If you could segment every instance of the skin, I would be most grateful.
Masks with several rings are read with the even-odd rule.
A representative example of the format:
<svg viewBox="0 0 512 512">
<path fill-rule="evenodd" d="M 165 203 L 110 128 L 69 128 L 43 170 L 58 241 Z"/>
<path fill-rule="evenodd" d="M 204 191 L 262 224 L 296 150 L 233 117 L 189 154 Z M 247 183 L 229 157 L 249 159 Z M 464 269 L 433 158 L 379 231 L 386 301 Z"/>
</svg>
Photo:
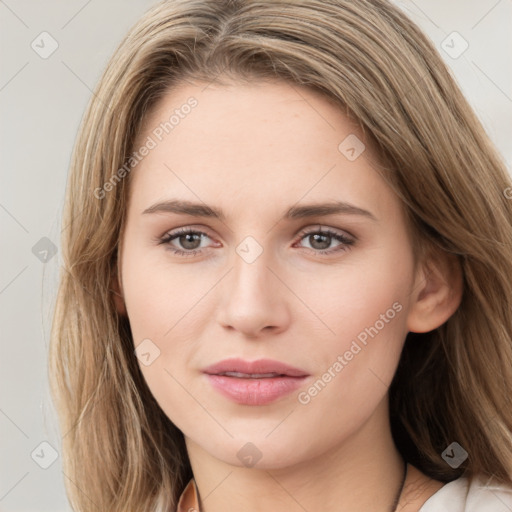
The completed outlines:
<svg viewBox="0 0 512 512">
<path fill-rule="evenodd" d="M 445 322 L 460 303 L 460 279 L 448 262 L 440 258 L 416 265 L 401 203 L 377 171 L 375 159 L 369 146 L 352 162 L 337 148 L 349 134 L 365 139 L 333 103 L 318 93 L 281 82 L 258 82 L 248 86 L 234 82 L 228 86 L 185 84 L 171 90 L 150 113 L 138 137 L 141 145 L 155 128 L 193 95 L 199 103 L 132 171 L 126 225 L 121 238 L 117 308 L 129 318 L 135 347 L 147 338 L 161 351 L 149 366 L 139 364 L 149 387 L 164 412 L 184 434 L 203 510 L 213 512 L 229 509 L 286 511 L 321 510 L 367 510 L 388 512 L 402 480 L 403 463 L 391 437 L 388 413 L 388 391 L 407 332 L 428 332 Z M 300 390 L 264 406 L 238 405 L 216 392 L 200 370 L 227 357 L 276 359 L 310 373 Z M 395 302 L 402 308 L 326 386 L 306 404 L 298 402 L 298 392 L 308 390 L 366 328 L 372 326 Z M 414 512 L 442 485 L 411 466 L 398 510 Z M 342 200 L 370 212 L 375 218 L 348 213 L 289 220 L 281 219 L 289 206 Z M 204 203 L 225 211 L 225 220 L 172 213 L 141 213 L 156 202 L 171 198 Z M 202 252 L 186 257 L 173 254 L 170 249 L 192 250 L 183 238 L 162 245 L 157 240 L 180 227 L 190 227 L 207 234 L 194 245 Z M 252 236 L 264 251 L 250 264 L 235 251 L 247 236 Z M 250 441 L 262 456 L 254 467 L 245 467 L 236 454 Z M 331 237 L 315 243 L 312 235 L 327 228 L 350 237 L 353 243 L 348 246 Z M 318 253 L 327 246 L 328 255 Z"/>
</svg>

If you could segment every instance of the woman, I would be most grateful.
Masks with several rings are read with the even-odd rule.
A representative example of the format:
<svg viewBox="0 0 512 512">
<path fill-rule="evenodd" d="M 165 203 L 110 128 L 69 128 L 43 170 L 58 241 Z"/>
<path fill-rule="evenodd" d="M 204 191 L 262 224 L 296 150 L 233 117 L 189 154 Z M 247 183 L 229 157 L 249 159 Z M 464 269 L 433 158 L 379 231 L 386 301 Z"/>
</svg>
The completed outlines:
<svg viewBox="0 0 512 512">
<path fill-rule="evenodd" d="M 511 183 L 501 159 L 431 43 L 403 13 L 385 1 L 171 1 L 156 5 L 131 30 L 110 61 L 83 120 L 70 170 L 62 244 L 64 263 L 53 326 L 50 358 L 52 386 L 63 429 L 64 470 L 70 481 L 68 492 L 75 510 L 245 510 L 495 511 L 512 509 L 512 288 L 512 209 L 507 194 Z"/>
</svg>

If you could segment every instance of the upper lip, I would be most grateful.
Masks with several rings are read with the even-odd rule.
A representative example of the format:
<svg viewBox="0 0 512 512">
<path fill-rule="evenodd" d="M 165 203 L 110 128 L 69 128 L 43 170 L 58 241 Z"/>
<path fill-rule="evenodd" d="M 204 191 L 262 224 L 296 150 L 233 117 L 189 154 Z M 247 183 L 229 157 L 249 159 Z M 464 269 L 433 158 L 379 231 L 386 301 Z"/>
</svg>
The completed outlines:
<svg viewBox="0 0 512 512">
<path fill-rule="evenodd" d="M 212 375 L 222 374 L 228 372 L 235 372 L 249 375 L 253 374 L 257 375 L 262 374 L 274 374 L 295 377 L 303 377 L 310 374 L 300 369 L 278 361 L 269 359 L 261 359 L 253 361 L 247 361 L 237 358 L 230 358 L 216 363 L 202 370 L 205 373 Z"/>
</svg>

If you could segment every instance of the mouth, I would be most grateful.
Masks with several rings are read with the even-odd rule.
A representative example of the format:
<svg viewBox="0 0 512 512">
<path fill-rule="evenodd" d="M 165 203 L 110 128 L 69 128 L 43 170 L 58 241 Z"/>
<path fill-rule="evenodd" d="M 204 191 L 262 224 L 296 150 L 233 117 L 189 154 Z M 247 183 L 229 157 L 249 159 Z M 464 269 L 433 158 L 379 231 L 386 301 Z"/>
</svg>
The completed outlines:
<svg viewBox="0 0 512 512">
<path fill-rule="evenodd" d="M 304 371 L 281 362 L 265 359 L 250 362 L 239 359 L 227 359 L 202 370 L 212 387 L 222 395 L 240 405 L 246 405 L 259 406 L 269 404 L 289 394 L 301 386 L 309 374 Z"/>
<path fill-rule="evenodd" d="M 240 372 L 222 372 L 215 375 L 222 375 L 230 377 L 242 378 L 251 379 L 272 378 L 277 377 L 286 377 L 287 375 L 276 373 L 267 373 L 263 374 L 253 373 L 249 374 Z"/>
</svg>

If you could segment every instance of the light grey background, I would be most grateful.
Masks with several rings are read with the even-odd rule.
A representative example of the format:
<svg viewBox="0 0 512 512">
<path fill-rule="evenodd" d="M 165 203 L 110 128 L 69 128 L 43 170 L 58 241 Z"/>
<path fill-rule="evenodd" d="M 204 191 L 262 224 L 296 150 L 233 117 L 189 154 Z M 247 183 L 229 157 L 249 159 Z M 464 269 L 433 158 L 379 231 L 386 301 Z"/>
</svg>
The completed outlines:
<svg viewBox="0 0 512 512">
<path fill-rule="evenodd" d="M 130 26 L 154 2 L 141 0 L 67 0 L 42 1 L 38 0 L 0 0 L 0 32 L 2 55 L 0 74 L 1 166 L 0 210 L 2 263 L 0 267 L 0 309 L 2 317 L 0 419 L 0 511 L 69 511 L 63 483 L 57 423 L 48 388 L 46 364 L 51 316 L 60 260 L 59 252 L 44 264 L 33 252 L 33 247 L 45 236 L 59 247 L 61 226 L 60 220 L 69 160 L 76 132 L 87 102 L 108 58 Z M 408 0 L 395 2 L 427 33 L 453 71 L 460 86 L 504 157 L 510 171 L 512 167 L 512 98 L 511 41 L 512 0 Z M 460 50 L 461 39 L 453 41 L 454 30 L 470 45 L 457 59 L 450 56 L 442 49 L 447 44 Z M 40 33 L 47 31 L 59 46 L 49 58 L 43 58 L 30 47 L 34 40 L 40 52 L 49 50 L 51 41 Z M 52 448 L 42 442 L 49 443 L 56 451 L 57 459 L 46 470 L 37 465 L 52 462 Z"/>
</svg>

